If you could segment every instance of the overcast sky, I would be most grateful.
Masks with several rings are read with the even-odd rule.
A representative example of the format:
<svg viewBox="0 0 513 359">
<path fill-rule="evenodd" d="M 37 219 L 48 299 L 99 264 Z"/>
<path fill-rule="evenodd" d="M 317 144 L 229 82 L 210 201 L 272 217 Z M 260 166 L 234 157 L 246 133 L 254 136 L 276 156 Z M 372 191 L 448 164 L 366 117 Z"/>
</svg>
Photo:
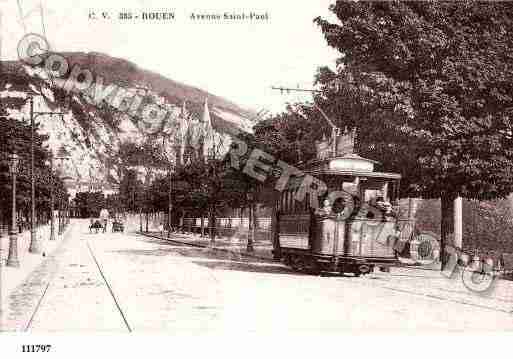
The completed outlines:
<svg viewBox="0 0 513 359">
<path fill-rule="evenodd" d="M 108 1 L 104 0 L 70 1 L 47 0 L 43 2 L 43 21 L 41 21 L 40 0 L 18 0 L 26 16 L 24 26 L 20 19 L 17 0 L 0 0 L 2 45 L 1 53 L 2 59 L 15 59 L 17 42 L 25 32 L 43 33 L 43 24 L 53 51 L 95 51 L 126 59 L 143 68 L 154 71 L 172 79 L 204 89 L 217 95 L 223 96 L 243 106 L 257 109 L 268 108 L 274 112 L 282 109 L 287 101 L 293 101 L 300 98 L 309 99 L 309 95 L 283 95 L 269 88 L 273 85 L 311 87 L 316 68 L 321 65 L 333 66 L 338 53 L 327 46 L 319 29 L 311 21 L 318 15 L 332 19 L 327 6 L 335 0 L 300 1 L 290 0 L 215 0 L 189 0 L 185 1 L 145 0 Z M 190 14 L 247 13 L 253 12 L 269 14 L 269 21 L 194 21 L 190 19 Z M 122 21 L 117 19 L 118 13 L 122 10 L 175 12 L 176 19 L 172 21 Z M 90 20 L 88 16 L 91 10 L 98 14 L 104 11 L 109 13 L 111 20 Z"/>
</svg>

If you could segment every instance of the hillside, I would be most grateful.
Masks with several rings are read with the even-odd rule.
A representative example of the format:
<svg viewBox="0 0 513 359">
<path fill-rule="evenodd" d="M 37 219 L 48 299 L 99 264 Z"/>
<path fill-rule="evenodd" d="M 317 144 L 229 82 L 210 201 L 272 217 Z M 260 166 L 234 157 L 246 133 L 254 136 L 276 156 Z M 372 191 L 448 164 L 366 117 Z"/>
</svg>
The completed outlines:
<svg viewBox="0 0 513 359">
<path fill-rule="evenodd" d="M 120 162 L 115 155 L 121 141 L 142 141 L 149 135 L 140 124 L 151 123 L 152 130 L 151 137 L 156 138 L 163 137 L 166 124 L 162 119 L 136 117 L 96 103 L 85 94 L 77 93 L 70 96 L 56 86 L 40 68 L 32 68 L 16 61 L 0 62 L 0 105 L 6 109 L 10 117 L 20 120 L 29 120 L 29 105 L 26 99 L 27 92 L 34 95 L 34 110 L 40 112 L 55 111 L 64 113 L 63 117 L 43 115 L 37 118 L 43 133 L 50 136 L 48 144 L 55 154 L 63 144 L 71 155 L 71 159 L 65 167 L 66 174 L 76 180 L 94 182 L 108 180 L 115 183 L 119 180 L 120 170 L 117 166 Z M 128 61 L 97 53 L 62 53 L 70 65 L 70 69 L 77 64 L 80 68 L 90 70 L 95 79 L 102 76 L 104 86 L 113 84 L 144 98 L 145 103 L 153 103 L 170 113 L 171 118 L 178 118 L 185 102 L 187 111 L 192 118 L 200 118 L 206 97 L 208 101 L 213 128 L 220 133 L 231 134 L 241 131 L 252 132 L 254 112 L 242 108 L 228 100 L 200 89 L 177 82 L 150 71 L 145 70 Z"/>
</svg>

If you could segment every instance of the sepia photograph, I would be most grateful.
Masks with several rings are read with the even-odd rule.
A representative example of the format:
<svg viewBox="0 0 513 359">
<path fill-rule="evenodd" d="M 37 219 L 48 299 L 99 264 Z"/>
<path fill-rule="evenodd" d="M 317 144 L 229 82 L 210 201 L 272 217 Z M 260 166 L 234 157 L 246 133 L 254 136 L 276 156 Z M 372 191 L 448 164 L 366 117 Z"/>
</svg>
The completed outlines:
<svg viewBox="0 0 513 359">
<path fill-rule="evenodd" d="M 408 356 L 401 344 L 381 335 L 468 335 L 464 346 L 495 356 L 484 347 L 472 348 L 472 335 L 510 335 L 513 322 L 513 2 L 502 1 L 218 0 L 136 0 L 116 1 L 0 0 L 0 347 L 10 345 L 15 353 L 73 354 L 70 344 L 88 337 L 102 342 L 88 351 L 123 342 L 124 355 L 146 355 L 137 342 L 120 335 L 149 335 L 155 349 L 170 341 L 205 353 L 190 356 L 254 356 L 266 347 L 267 355 L 290 356 L 356 355 L 367 346 L 378 355 Z M 244 335 L 253 336 L 240 354 L 208 350 L 226 341 L 235 349 Z M 411 350 L 424 352 L 452 347 L 428 344 L 426 338 Z M 352 335 L 379 335 L 377 346 L 371 338 L 352 342 Z M 301 353 L 300 346 L 310 343 L 321 351 Z M 286 342 L 291 335 L 307 336 L 293 344 Z M 70 342 L 58 338 L 63 335 L 80 335 Z"/>
</svg>

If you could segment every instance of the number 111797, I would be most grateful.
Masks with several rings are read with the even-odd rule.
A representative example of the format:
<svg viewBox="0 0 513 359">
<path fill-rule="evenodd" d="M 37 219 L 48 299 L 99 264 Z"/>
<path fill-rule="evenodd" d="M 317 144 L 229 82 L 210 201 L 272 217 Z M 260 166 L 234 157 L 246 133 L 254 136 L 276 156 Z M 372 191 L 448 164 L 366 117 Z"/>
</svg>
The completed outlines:
<svg viewBox="0 0 513 359">
<path fill-rule="evenodd" d="M 22 345 L 22 352 L 50 352 L 51 349 L 51 345 L 47 344 L 49 345 Z"/>
</svg>

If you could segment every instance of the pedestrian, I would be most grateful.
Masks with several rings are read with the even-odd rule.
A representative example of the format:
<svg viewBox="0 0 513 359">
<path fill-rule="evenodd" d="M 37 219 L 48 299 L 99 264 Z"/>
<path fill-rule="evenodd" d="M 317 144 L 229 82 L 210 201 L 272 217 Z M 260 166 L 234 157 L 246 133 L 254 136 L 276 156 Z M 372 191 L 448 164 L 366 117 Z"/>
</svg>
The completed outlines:
<svg viewBox="0 0 513 359">
<path fill-rule="evenodd" d="M 102 209 L 100 212 L 100 218 L 102 219 L 103 225 L 103 233 L 106 233 L 107 229 L 108 220 L 109 216 L 109 213 L 107 209 Z"/>
<path fill-rule="evenodd" d="M 162 222 L 160 222 L 159 225 L 159 229 L 161 236 L 162 237 L 163 237 L 164 227 Z"/>
</svg>

